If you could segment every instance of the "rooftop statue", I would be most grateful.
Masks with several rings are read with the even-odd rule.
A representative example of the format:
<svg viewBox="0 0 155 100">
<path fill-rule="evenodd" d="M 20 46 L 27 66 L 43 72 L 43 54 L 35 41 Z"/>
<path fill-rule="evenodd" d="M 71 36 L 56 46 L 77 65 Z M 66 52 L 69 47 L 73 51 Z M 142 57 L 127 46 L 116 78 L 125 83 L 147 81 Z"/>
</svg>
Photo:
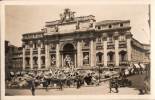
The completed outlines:
<svg viewBox="0 0 155 100">
<path fill-rule="evenodd" d="M 60 14 L 61 22 L 67 21 L 74 20 L 75 15 L 74 17 L 75 12 L 71 11 L 69 11 L 71 10 L 67 8 L 63 11 L 65 12 Z"/>
</svg>

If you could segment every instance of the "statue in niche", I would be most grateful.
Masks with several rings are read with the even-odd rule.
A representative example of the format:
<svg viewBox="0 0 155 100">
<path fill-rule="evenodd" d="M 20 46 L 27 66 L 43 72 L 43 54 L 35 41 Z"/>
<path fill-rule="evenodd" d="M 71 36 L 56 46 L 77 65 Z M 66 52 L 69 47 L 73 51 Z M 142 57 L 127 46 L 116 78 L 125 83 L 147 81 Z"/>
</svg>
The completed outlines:
<svg viewBox="0 0 155 100">
<path fill-rule="evenodd" d="M 56 60 L 55 56 L 51 56 L 51 65 L 55 65 L 56 64 Z"/>
<path fill-rule="evenodd" d="M 66 66 L 69 67 L 70 67 L 72 63 L 71 58 L 69 55 L 66 55 L 64 61 Z"/>
<path fill-rule="evenodd" d="M 84 64 L 89 64 L 89 53 L 84 53 L 84 57 L 83 59 L 84 63 L 83 61 Z"/>
</svg>

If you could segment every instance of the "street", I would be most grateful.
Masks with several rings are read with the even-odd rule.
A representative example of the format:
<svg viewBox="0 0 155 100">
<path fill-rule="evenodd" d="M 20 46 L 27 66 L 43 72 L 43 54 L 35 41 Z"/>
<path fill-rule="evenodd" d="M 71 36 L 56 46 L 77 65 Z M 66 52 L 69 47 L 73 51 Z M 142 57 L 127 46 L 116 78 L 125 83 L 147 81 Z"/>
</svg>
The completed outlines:
<svg viewBox="0 0 155 100">
<path fill-rule="evenodd" d="M 36 95 L 117 95 L 120 94 L 118 95 L 122 94 L 121 95 L 125 94 L 123 95 L 127 94 L 138 95 L 139 93 L 139 91 L 138 90 L 134 88 L 124 87 L 119 88 L 119 93 L 113 93 L 115 92 L 109 93 L 109 91 L 108 82 L 104 82 L 106 83 L 102 83 L 101 86 L 95 86 L 89 87 L 91 86 L 87 87 L 89 86 L 85 87 L 81 87 L 80 89 L 72 88 L 64 88 L 62 91 L 58 89 L 50 89 L 47 91 L 44 89 L 36 89 Z M 6 95 L 8 96 L 27 95 L 31 95 L 31 91 L 28 89 L 6 89 Z M 115 91 L 114 88 L 113 90 Z"/>
</svg>

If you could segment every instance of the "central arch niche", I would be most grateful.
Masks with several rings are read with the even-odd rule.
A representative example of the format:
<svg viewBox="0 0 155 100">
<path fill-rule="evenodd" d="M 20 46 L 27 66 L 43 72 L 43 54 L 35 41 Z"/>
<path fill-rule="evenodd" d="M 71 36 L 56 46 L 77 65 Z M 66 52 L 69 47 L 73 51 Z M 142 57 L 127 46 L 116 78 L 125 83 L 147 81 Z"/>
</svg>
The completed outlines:
<svg viewBox="0 0 155 100">
<path fill-rule="evenodd" d="M 76 61 L 76 52 L 74 51 L 76 51 L 73 44 L 69 43 L 68 43 L 63 46 L 62 55 L 62 67 L 67 67 L 72 68 L 70 67 L 75 67 Z"/>
<path fill-rule="evenodd" d="M 67 52 L 71 52 L 74 51 L 74 47 L 73 44 L 69 43 L 67 44 L 65 44 L 63 48 L 63 51 Z"/>
</svg>

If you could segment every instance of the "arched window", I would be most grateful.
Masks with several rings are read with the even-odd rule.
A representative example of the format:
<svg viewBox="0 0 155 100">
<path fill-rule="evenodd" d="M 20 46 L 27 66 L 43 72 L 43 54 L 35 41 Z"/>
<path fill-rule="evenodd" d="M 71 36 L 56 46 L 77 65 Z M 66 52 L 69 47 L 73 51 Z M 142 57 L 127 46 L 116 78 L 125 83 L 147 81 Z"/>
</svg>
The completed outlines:
<svg viewBox="0 0 155 100">
<path fill-rule="evenodd" d="M 25 58 L 26 62 L 26 65 L 30 65 L 30 58 L 28 57 Z"/>
<path fill-rule="evenodd" d="M 102 63 L 103 59 L 102 61 L 103 53 L 102 52 L 98 52 L 96 55 L 96 59 L 97 63 Z"/>
<path fill-rule="evenodd" d="M 119 54 L 119 60 L 122 61 L 126 61 L 127 59 L 127 52 L 125 51 L 120 51 Z"/>
<path fill-rule="evenodd" d="M 108 56 L 108 60 L 109 62 L 113 62 L 114 60 L 114 52 L 110 52 L 106 55 Z"/>
<path fill-rule="evenodd" d="M 38 58 L 37 57 L 33 57 L 33 64 L 36 65 L 37 65 L 37 62 Z"/>
<path fill-rule="evenodd" d="M 45 56 L 42 56 L 41 59 L 41 65 L 45 65 Z"/>
</svg>

